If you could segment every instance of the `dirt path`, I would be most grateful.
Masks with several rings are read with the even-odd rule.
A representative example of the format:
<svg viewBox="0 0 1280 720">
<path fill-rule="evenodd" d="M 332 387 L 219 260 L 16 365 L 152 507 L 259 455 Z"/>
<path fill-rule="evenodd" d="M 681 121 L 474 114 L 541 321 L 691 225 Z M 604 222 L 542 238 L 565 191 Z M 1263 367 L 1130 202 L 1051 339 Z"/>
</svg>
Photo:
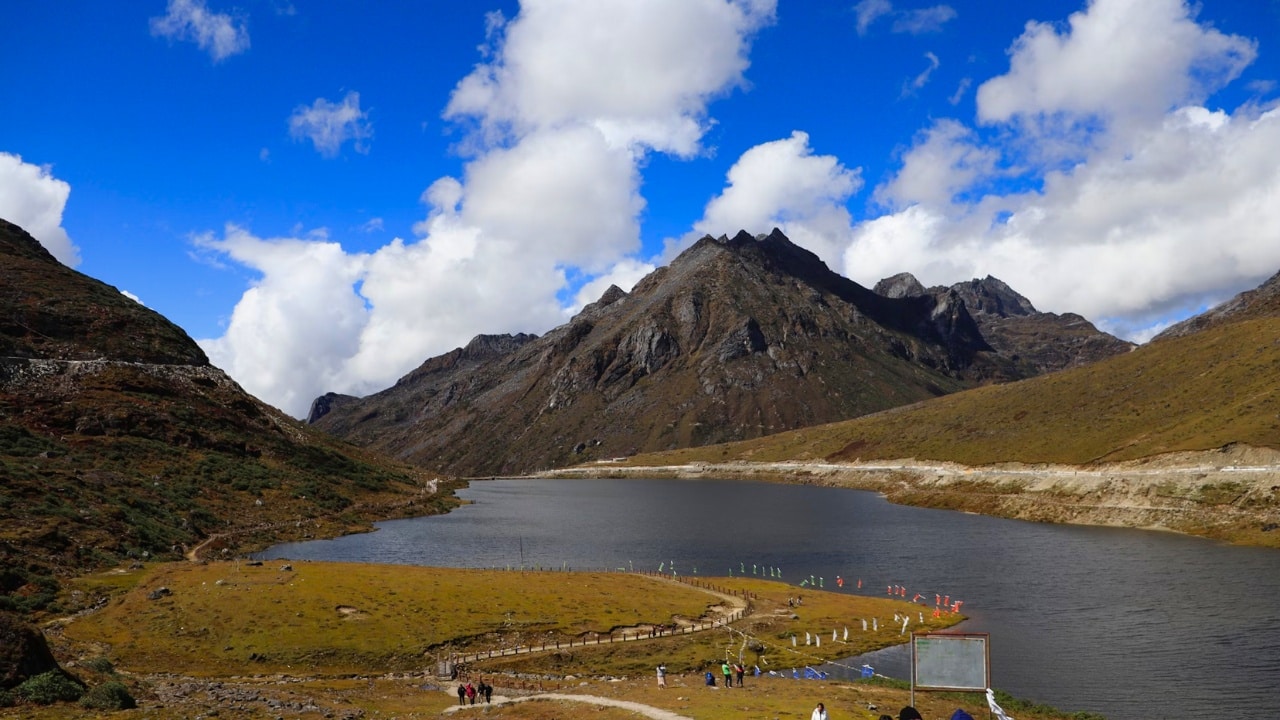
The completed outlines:
<svg viewBox="0 0 1280 720">
<path fill-rule="evenodd" d="M 547 693 L 522 697 L 510 697 L 496 696 L 491 704 L 499 705 L 538 700 L 555 700 L 575 702 L 619 708 L 634 712 L 654 720 L 691 720 L 691 718 L 676 713 L 640 703 L 589 695 L 578 695 L 559 693 Z M 450 714 L 460 711 L 484 709 L 490 704 L 480 705 L 452 706 L 444 710 L 441 714 Z"/>
</svg>

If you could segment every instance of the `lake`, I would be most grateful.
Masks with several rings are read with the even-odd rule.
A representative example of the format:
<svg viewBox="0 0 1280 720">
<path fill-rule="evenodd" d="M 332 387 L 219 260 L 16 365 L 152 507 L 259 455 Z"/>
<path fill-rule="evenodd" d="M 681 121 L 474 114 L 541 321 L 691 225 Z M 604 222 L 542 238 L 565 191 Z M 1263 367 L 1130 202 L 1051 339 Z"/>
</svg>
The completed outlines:
<svg viewBox="0 0 1280 720">
<path fill-rule="evenodd" d="M 882 596 L 894 583 L 932 598 L 936 592 L 964 602 L 965 631 L 990 633 L 992 684 L 1017 696 L 1071 711 L 1092 711 L 1116 720 L 1204 717 L 1271 719 L 1280 716 L 1280 551 L 1238 547 L 1162 532 L 1039 524 L 945 511 L 896 506 L 873 493 L 834 488 L 749 482 L 612 479 L 606 480 L 499 480 L 475 482 L 457 494 L 471 503 L 447 515 L 379 523 L 377 532 L 273 547 L 261 557 L 472 567 L 623 568 L 676 570 L 680 575 L 723 576 L 756 566 L 780 568 L 783 580 L 797 585 L 812 575 L 833 591 L 837 575 L 846 579 L 843 591 Z M 906 648 L 893 648 L 870 657 L 878 672 L 905 678 L 910 667 Z"/>
</svg>

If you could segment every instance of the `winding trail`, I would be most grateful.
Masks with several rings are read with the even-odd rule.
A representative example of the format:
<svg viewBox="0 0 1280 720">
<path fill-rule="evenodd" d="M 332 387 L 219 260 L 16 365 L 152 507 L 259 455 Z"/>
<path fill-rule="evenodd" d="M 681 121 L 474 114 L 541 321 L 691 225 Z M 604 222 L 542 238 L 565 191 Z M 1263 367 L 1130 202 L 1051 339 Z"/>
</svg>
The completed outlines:
<svg viewBox="0 0 1280 720">
<path fill-rule="evenodd" d="M 612 634 L 602 638 L 536 646 L 521 646 L 493 651 L 485 651 L 456 656 L 454 661 L 463 664 L 489 659 L 553 651 L 563 649 L 656 639 L 689 634 L 727 627 L 729 623 L 746 617 L 751 609 L 749 601 L 744 597 L 724 592 L 708 587 L 655 574 L 642 573 L 654 581 L 675 584 L 703 592 L 721 600 L 727 609 L 711 608 L 714 616 L 709 619 L 700 619 L 683 626 L 676 630 L 652 633 L 641 628 L 636 628 L 630 633 L 624 628 L 617 638 Z"/>
<path fill-rule="evenodd" d="M 577 702 L 625 709 L 655 720 L 692 720 L 691 718 L 669 711 L 640 703 L 590 695 L 579 695 L 560 693 L 546 693 L 536 695 L 517 697 L 496 696 L 493 702 L 481 705 L 452 706 L 444 710 L 441 714 L 450 714 L 460 711 L 473 710 L 491 706 L 538 700 L 555 700 Z"/>
</svg>

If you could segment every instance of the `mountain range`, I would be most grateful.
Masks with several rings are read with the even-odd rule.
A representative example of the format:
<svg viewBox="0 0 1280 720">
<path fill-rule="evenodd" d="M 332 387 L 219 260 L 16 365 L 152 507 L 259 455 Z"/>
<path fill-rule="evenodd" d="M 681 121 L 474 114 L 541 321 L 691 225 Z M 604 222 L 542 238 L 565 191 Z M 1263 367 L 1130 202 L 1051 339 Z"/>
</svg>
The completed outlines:
<svg viewBox="0 0 1280 720">
<path fill-rule="evenodd" d="M 816 255 L 794 244 L 777 229 L 767 235 L 706 236 L 627 292 L 614 287 L 564 325 L 538 337 L 532 335 L 478 336 L 467 346 L 428 360 L 385 391 L 363 398 L 329 394 L 315 400 L 308 422 L 344 439 L 418 465 L 458 475 L 514 474 L 596 459 L 739 440 L 860 416 L 994 382 L 1005 382 L 1083 364 L 1130 351 L 1133 345 L 1099 331 L 1081 316 L 1041 313 L 1004 283 L 993 278 L 927 289 L 907 273 L 885 280 L 871 290 L 831 271 Z"/>
<path fill-rule="evenodd" d="M 1011 383 L 982 387 L 913 406 L 716 449 L 714 453 L 682 452 L 678 461 L 743 458 L 759 460 L 822 459 L 834 461 L 911 458 L 961 463 L 969 467 L 1003 462 L 1056 463 L 1080 466 L 1153 458 L 1168 453 L 1218 450 L 1235 445 L 1280 450 L 1280 277 L 1278 273 L 1258 288 L 1245 292 L 1210 312 L 1173 327 L 1138 349 L 1087 365 Z M 660 463 L 676 461 L 671 457 L 649 458 Z"/>
</svg>

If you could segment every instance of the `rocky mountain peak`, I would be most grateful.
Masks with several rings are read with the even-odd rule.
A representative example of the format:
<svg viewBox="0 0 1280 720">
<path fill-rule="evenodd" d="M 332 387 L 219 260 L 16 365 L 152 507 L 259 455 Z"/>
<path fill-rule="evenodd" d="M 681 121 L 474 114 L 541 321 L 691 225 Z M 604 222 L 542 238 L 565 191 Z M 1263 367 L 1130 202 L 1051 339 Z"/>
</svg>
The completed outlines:
<svg viewBox="0 0 1280 720">
<path fill-rule="evenodd" d="M 1016 292 L 1002 281 L 989 275 L 982 279 L 975 279 L 951 286 L 964 300 L 970 312 L 975 315 L 982 313 L 1003 317 L 1035 315 L 1037 311 L 1028 299 Z"/>
<path fill-rule="evenodd" d="M 921 296 L 925 295 L 927 291 L 914 275 L 908 272 L 902 272 L 879 281 L 873 288 L 874 292 L 885 297 L 898 298 Z"/>
<path fill-rule="evenodd" d="M 428 360 L 389 389 L 351 403 L 336 404 L 316 425 L 349 440 L 442 471 L 465 475 L 516 472 L 580 461 L 583 454 L 605 457 L 746 438 L 881 410 L 996 379 L 1022 377 L 1010 361 L 992 352 L 957 292 L 887 299 L 830 270 L 815 254 L 794 244 L 777 229 L 765 234 L 707 235 L 637 283 L 629 294 L 613 287 L 569 322 L 537 338 L 503 345 L 486 360 L 460 349 Z"/>
<path fill-rule="evenodd" d="M 1085 364 L 1130 350 L 1134 345 L 1100 331 L 1081 316 L 1069 313 L 1061 315 L 1038 312 L 1030 301 L 1001 280 L 991 276 L 957 283 L 949 287 L 937 286 L 926 289 L 912 274 L 904 272 L 879 281 L 873 291 L 886 298 L 932 298 L 935 305 L 932 314 L 936 321 L 958 316 L 957 307 L 963 308 L 979 329 L 981 336 L 992 349 L 1019 365 L 1024 373 L 1031 375 Z"/>
<path fill-rule="evenodd" d="M 472 360 L 483 360 L 506 355 L 538 337 L 536 335 L 523 333 L 516 334 L 481 334 L 476 336 L 462 348 L 462 355 L 466 358 Z"/>
</svg>

